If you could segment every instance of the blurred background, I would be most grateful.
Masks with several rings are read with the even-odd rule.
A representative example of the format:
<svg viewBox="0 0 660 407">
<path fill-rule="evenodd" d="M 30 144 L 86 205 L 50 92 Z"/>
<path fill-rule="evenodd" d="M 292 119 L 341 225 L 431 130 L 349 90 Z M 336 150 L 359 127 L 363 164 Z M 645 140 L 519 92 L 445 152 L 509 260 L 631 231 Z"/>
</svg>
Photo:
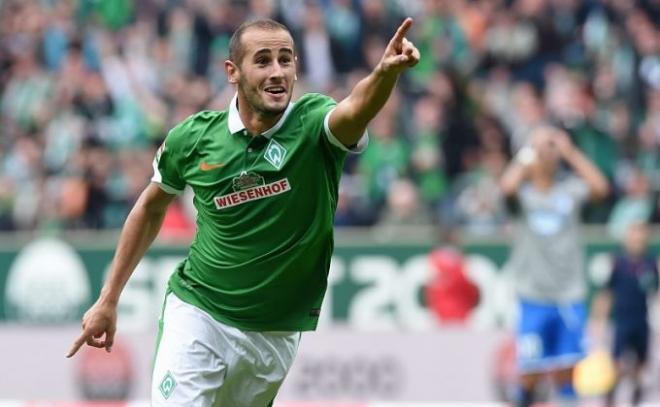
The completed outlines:
<svg viewBox="0 0 660 407">
<path fill-rule="evenodd" d="M 349 156 L 344 169 L 336 218 L 337 245 L 319 333 L 305 334 L 299 358 L 280 396 L 282 402 L 331 401 L 496 402 L 510 397 L 515 370 L 510 332 L 516 311 L 511 282 L 502 269 L 509 251 L 513 220 L 512 209 L 499 190 L 498 179 L 514 153 L 527 142 L 531 128 L 549 122 L 566 129 L 575 144 L 600 168 L 610 181 L 610 194 L 603 202 L 588 205 L 582 213 L 590 284 L 596 288 L 608 278 L 610 255 L 618 250 L 621 236 L 629 222 L 642 220 L 652 224 L 650 250 L 660 252 L 660 0 L 4 0 L 0 2 L 0 399 L 13 406 L 25 406 L 25 400 L 146 400 L 157 320 L 167 277 L 184 255 L 195 230 L 190 190 L 169 208 L 160 237 L 138 269 L 121 300 L 118 344 L 111 356 L 88 349 L 79 358 L 65 362 L 64 353 L 77 334 L 80 316 L 96 297 L 113 252 L 117 234 L 135 200 L 152 175 L 151 165 L 156 149 L 172 126 L 200 109 L 224 110 L 234 93 L 222 69 L 232 31 L 247 18 L 271 17 L 287 25 L 294 36 L 300 65 L 296 93 L 321 92 L 340 100 L 376 65 L 389 38 L 406 15 L 416 19 L 409 36 L 423 54 L 419 65 L 404 75 L 389 102 L 370 125 L 370 148 L 362 155 Z M 660 401 L 660 360 L 648 366 L 649 399 Z"/>
</svg>

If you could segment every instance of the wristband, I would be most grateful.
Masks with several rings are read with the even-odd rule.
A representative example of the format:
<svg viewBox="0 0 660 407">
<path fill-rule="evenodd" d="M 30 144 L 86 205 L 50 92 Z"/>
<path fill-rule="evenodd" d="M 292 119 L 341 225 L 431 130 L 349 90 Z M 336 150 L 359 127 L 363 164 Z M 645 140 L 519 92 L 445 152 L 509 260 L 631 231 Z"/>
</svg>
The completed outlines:
<svg viewBox="0 0 660 407">
<path fill-rule="evenodd" d="M 514 160 L 522 165 L 527 166 L 533 163 L 536 159 L 537 154 L 535 150 L 530 146 L 524 146 L 519 150 L 515 156 Z"/>
</svg>

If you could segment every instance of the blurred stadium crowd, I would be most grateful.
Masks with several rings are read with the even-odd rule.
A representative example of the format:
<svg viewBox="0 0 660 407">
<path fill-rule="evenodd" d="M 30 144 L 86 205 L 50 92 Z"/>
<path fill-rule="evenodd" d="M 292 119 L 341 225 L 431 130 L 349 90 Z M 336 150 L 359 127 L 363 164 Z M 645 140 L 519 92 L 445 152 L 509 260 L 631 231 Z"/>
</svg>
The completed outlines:
<svg viewBox="0 0 660 407">
<path fill-rule="evenodd" d="M 152 174 L 151 160 L 169 128 L 192 113 L 205 109 L 224 110 L 233 94 L 223 72 L 230 34 L 246 17 L 271 17 L 286 24 L 294 34 L 301 68 L 296 94 L 312 91 L 326 93 L 340 100 L 378 61 L 386 42 L 404 16 L 411 15 L 416 20 L 410 36 L 422 53 L 422 62 L 401 80 L 397 93 L 370 126 L 371 142 L 366 153 L 348 158 L 341 186 L 336 222 L 338 226 L 442 224 L 482 235 L 496 233 L 507 221 L 507 208 L 496 183 L 508 160 L 525 142 L 532 127 L 551 122 L 567 130 L 575 142 L 609 178 L 612 186 L 608 201 L 588 207 L 583 216 L 586 222 L 608 224 L 613 234 L 630 218 L 660 221 L 660 1 L 654 0 L 228 0 L 0 0 L 0 230 L 120 228 L 131 206 Z M 164 228 L 185 233 L 194 227 L 187 204 L 174 205 Z"/>
</svg>

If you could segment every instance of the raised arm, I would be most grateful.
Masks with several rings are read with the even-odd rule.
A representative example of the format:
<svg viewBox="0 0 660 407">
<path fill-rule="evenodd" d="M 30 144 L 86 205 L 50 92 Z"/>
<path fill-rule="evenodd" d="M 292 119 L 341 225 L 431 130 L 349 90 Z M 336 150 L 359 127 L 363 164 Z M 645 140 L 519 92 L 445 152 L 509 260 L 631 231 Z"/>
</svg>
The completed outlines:
<svg viewBox="0 0 660 407">
<path fill-rule="evenodd" d="M 605 198 L 609 192 L 609 185 L 607 179 L 601 172 L 571 141 L 567 134 L 558 130 L 557 132 L 555 142 L 563 158 L 572 168 L 587 184 L 589 188 L 591 198 L 595 200 L 600 200 Z"/>
<path fill-rule="evenodd" d="M 526 178 L 529 170 L 529 165 L 534 161 L 536 153 L 531 146 L 523 146 L 518 152 L 514 158 L 506 168 L 500 179 L 500 187 L 504 195 L 508 197 L 514 196 Z"/>
<path fill-rule="evenodd" d="M 151 183 L 144 190 L 129 214 L 121 233 L 108 277 L 95 304 L 84 314 L 82 324 L 83 331 L 73 344 L 66 357 L 72 357 L 84 343 L 97 348 L 105 348 L 109 352 L 113 343 L 116 329 L 116 309 L 120 295 L 126 283 L 140 260 L 159 232 L 167 208 L 176 195 L 165 193 L 156 183 Z"/>
<path fill-rule="evenodd" d="M 396 83 L 399 76 L 404 70 L 417 64 L 420 58 L 420 54 L 416 47 L 404 37 L 406 33 L 413 24 L 412 18 L 406 18 L 390 41 L 379 63 L 371 73 L 356 84 L 348 97 L 341 101 L 331 113 L 329 119 L 329 127 L 334 136 L 346 146 L 350 147 L 356 144 L 364 133 L 369 122 L 381 109 L 389 97 Z"/>
</svg>

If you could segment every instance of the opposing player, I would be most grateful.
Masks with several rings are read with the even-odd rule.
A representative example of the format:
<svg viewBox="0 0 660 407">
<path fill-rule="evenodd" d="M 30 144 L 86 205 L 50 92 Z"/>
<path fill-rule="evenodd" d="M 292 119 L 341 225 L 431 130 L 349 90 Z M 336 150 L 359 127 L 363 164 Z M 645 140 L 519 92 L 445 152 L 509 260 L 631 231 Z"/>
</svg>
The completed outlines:
<svg viewBox="0 0 660 407">
<path fill-rule="evenodd" d="M 399 26 L 375 70 L 357 84 L 347 98 L 338 103 L 326 96 L 308 93 L 292 104 L 291 97 L 296 77 L 296 54 L 292 38 L 286 27 L 267 18 L 242 24 L 230 40 L 230 55 L 224 66 L 230 83 L 237 85 L 237 92 L 226 112 L 203 111 L 190 117 L 171 130 L 154 161 L 154 176 L 131 212 L 122 231 L 109 276 L 96 303 L 83 316 L 83 331 L 67 355 L 72 356 L 84 343 L 111 351 L 116 325 L 116 308 L 123 286 L 157 234 L 168 204 L 188 185 L 195 192 L 194 203 L 198 211 L 196 235 L 186 259 L 177 267 L 170 280 L 160 325 L 151 392 L 153 406 L 265 406 L 271 403 L 294 359 L 301 332 L 316 329 L 333 247 L 333 221 L 339 180 L 345 155 L 350 151 L 361 151 L 367 145 L 366 126 L 387 100 L 401 72 L 419 62 L 420 52 L 404 36 L 413 23 L 409 17 Z"/>
<path fill-rule="evenodd" d="M 522 149 L 505 171 L 501 180 L 501 187 L 506 195 L 517 197 L 521 210 L 521 219 L 507 267 L 515 276 L 516 289 L 520 302 L 520 317 L 517 336 L 517 354 L 521 389 L 517 405 L 530 406 L 534 401 L 534 392 L 541 378 L 549 372 L 558 386 L 560 397 L 569 402 L 576 398 L 571 384 L 573 367 L 583 357 L 582 340 L 587 313 L 585 304 L 586 288 L 582 246 L 579 236 L 579 215 L 581 206 L 590 198 L 597 199 L 605 197 L 608 191 L 608 182 L 599 171 L 571 142 L 565 133 L 553 127 L 545 126 L 535 130 L 531 136 L 531 143 Z M 575 174 L 561 174 L 559 164 L 562 159 L 571 167 Z"/>
</svg>

